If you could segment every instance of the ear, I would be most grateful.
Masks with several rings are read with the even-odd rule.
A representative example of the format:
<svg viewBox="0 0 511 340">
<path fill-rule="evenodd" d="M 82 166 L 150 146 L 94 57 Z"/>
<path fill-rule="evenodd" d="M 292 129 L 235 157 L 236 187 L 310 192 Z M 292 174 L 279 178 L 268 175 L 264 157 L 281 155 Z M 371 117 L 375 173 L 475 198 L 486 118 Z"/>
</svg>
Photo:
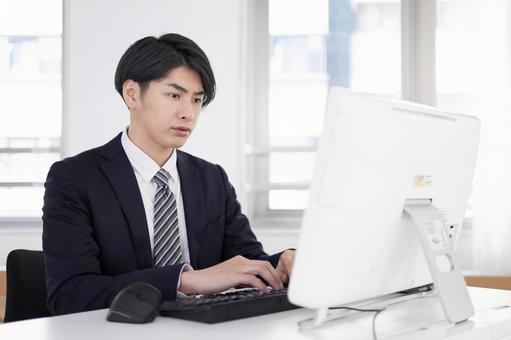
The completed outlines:
<svg viewBox="0 0 511 340">
<path fill-rule="evenodd" d="M 135 110 L 140 107 L 141 103 L 140 91 L 140 87 L 138 83 L 130 79 L 129 79 L 124 82 L 123 87 L 123 98 L 126 104 L 130 110 L 131 111 Z"/>
</svg>

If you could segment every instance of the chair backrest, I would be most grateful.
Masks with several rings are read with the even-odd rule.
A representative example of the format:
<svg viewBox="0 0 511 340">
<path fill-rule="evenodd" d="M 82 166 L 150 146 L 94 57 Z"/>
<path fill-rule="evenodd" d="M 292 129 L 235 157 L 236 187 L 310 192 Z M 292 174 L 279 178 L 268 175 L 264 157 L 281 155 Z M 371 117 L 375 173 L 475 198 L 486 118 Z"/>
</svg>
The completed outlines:
<svg viewBox="0 0 511 340">
<path fill-rule="evenodd" d="M 46 298 L 47 298 L 44 256 L 42 251 L 25 250 L 19 249 L 11 251 L 8 255 L 6 266 L 6 277 L 7 281 L 6 294 L 6 305 L 4 322 L 8 322 L 28 319 L 40 317 L 51 316 L 46 306 Z"/>
</svg>

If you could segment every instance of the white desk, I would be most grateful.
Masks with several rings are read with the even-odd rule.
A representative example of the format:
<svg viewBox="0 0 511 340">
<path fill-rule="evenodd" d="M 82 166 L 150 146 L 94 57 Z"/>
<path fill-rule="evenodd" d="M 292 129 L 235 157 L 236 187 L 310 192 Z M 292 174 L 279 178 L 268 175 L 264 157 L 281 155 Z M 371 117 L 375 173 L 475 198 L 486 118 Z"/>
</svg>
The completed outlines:
<svg viewBox="0 0 511 340">
<path fill-rule="evenodd" d="M 211 325 L 162 317 L 158 317 L 153 323 L 143 325 L 112 323 L 106 321 L 106 310 L 80 313 L 57 317 L 43 318 L 0 325 L 0 339 L 82 340 L 149 339 L 181 340 L 192 339 L 222 340 L 281 339 L 326 340 L 330 339 L 341 340 L 372 339 L 371 330 L 372 315 L 363 313 L 328 323 L 314 330 L 298 331 L 297 322 L 311 315 L 311 310 L 302 309 Z M 423 340 L 446 339 L 452 340 L 465 339 L 488 339 L 511 340 L 511 308 L 494 308 L 511 303 L 511 291 L 507 291 L 477 288 L 469 288 L 477 313 L 469 321 L 456 325 L 449 324 L 445 319 L 438 300 L 434 298 L 417 299 L 391 306 L 377 317 L 376 328 L 378 339 L 406 339 Z"/>
</svg>

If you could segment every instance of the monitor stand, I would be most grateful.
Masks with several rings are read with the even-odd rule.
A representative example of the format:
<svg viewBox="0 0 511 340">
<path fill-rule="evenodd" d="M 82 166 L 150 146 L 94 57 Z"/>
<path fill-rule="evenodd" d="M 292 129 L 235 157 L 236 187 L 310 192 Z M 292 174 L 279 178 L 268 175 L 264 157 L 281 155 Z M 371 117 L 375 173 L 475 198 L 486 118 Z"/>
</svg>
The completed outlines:
<svg viewBox="0 0 511 340">
<path fill-rule="evenodd" d="M 453 250 L 452 244 L 449 238 L 442 214 L 435 206 L 431 204 L 431 200 L 407 200 L 404 207 L 404 211 L 411 219 L 420 241 L 432 276 L 436 294 L 440 300 L 446 318 L 453 323 L 464 321 L 473 316 L 475 312 L 461 271 Z M 383 307 L 413 298 L 432 293 L 430 292 L 417 292 L 413 294 L 404 295 L 397 293 L 348 305 L 350 307 L 370 309 Z M 301 329 L 319 326 L 325 322 L 345 317 L 357 312 L 351 311 L 330 310 L 328 306 L 316 310 L 315 316 L 298 322 Z"/>
<path fill-rule="evenodd" d="M 444 312 L 448 320 L 453 323 L 464 321 L 474 315 L 475 311 L 463 276 L 459 265 L 456 259 L 455 253 L 451 242 L 448 236 L 442 213 L 430 202 L 426 203 L 422 201 L 416 204 L 407 201 L 404 210 L 411 218 L 418 235 L 430 270 L 434 285 L 441 303 Z"/>
</svg>

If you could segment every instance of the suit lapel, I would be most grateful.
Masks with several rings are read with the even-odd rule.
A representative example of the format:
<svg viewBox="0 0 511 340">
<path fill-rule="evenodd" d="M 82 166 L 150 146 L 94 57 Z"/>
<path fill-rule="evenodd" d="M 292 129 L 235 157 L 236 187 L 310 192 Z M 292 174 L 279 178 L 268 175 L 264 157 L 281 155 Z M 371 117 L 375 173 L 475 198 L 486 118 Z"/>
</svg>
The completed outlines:
<svg viewBox="0 0 511 340">
<path fill-rule="evenodd" d="M 140 268 L 152 267 L 153 263 L 146 217 L 139 187 L 132 167 L 122 147 L 121 140 L 121 134 L 120 134 L 102 148 L 101 153 L 103 158 L 100 167 L 111 184 L 113 188 L 128 222 L 138 264 Z"/>
<path fill-rule="evenodd" d="M 200 237 L 205 220 L 205 208 L 202 192 L 202 184 L 201 179 L 196 170 L 190 162 L 186 154 L 178 150 L 177 157 L 177 166 L 179 174 L 181 191 L 183 199 L 183 203 L 185 212 L 186 225 L 190 257 L 192 267 L 197 267 L 198 262 Z"/>
</svg>

